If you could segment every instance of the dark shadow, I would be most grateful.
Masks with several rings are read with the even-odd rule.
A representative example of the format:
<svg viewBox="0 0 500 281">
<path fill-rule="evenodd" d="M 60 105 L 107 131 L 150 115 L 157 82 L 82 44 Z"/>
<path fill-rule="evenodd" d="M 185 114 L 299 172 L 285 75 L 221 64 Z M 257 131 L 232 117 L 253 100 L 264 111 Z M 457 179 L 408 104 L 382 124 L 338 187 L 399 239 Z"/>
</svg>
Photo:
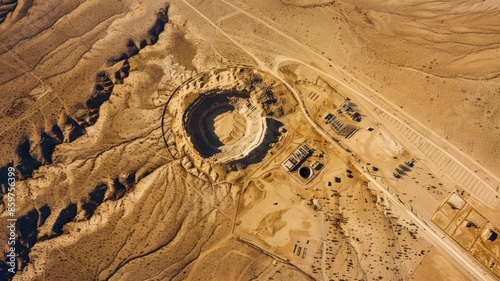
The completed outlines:
<svg viewBox="0 0 500 281">
<path fill-rule="evenodd" d="M 54 237 L 59 236 L 63 234 L 63 226 L 74 219 L 76 217 L 77 213 L 77 205 L 73 203 L 70 203 L 67 207 L 62 210 L 61 211 L 52 228 L 53 235 L 52 236 Z"/>
<path fill-rule="evenodd" d="M 20 143 L 17 150 L 17 154 L 20 160 L 18 165 L 16 166 L 16 170 L 18 170 L 21 175 L 20 179 L 25 179 L 31 177 L 33 171 L 39 168 L 42 164 L 38 161 L 33 158 L 30 153 L 30 142 L 28 138 Z"/>
<path fill-rule="evenodd" d="M 51 136 L 44 132 L 42 132 L 41 135 L 41 140 L 40 144 L 42 157 L 48 164 L 52 164 L 52 156 L 53 152 L 55 149 L 56 145 L 60 143 L 55 138 L 54 140 Z"/>
<path fill-rule="evenodd" d="M 312 176 L 312 172 L 311 168 L 307 167 L 301 167 L 299 170 L 299 174 L 302 178 L 307 179 Z"/>
<path fill-rule="evenodd" d="M 16 228 L 17 236 L 15 240 L 15 252 L 17 255 L 17 259 L 13 262 L 15 263 L 14 267 L 16 270 L 21 270 L 30 262 L 29 255 L 30 249 L 34 246 L 37 241 L 37 227 L 39 216 L 37 209 L 33 209 L 24 215 L 18 218 L 15 224 Z M 3 278 L 9 276 L 7 269 L 12 267 L 7 263 L 7 260 L 1 262 L 0 276 L 0 280 L 10 280 L 7 278 Z"/>
<path fill-rule="evenodd" d="M 396 172 L 401 175 L 406 175 L 408 174 L 404 171 L 398 168 L 396 168 Z"/>
<path fill-rule="evenodd" d="M 8 169 L 9 167 L 13 167 L 13 163 L 8 163 L 6 166 L 0 167 L 0 200 L 4 199 L 3 198 L 3 194 L 6 194 L 8 190 L 8 175 L 9 171 Z"/>
<path fill-rule="evenodd" d="M 402 164 L 401 165 L 400 163 L 399 168 L 406 172 L 410 171 L 411 169 L 408 167 Z"/>
<path fill-rule="evenodd" d="M 230 104 L 230 98 L 248 98 L 250 94 L 246 91 L 235 92 L 234 90 L 229 90 L 222 92 L 219 90 L 199 96 L 186 110 L 183 117 L 184 127 L 188 136 L 191 136 L 191 140 L 198 151 L 203 157 L 208 158 L 222 151 L 218 148 L 224 145 L 215 134 L 215 127 L 214 125 L 216 116 L 234 109 L 234 106 Z"/>
<path fill-rule="evenodd" d="M 202 122 L 206 135 L 208 141 L 212 144 L 217 147 L 220 147 L 224 145 L 215 133 L 215 119 L 217 116 L 227 112 L 229 112 L 235 109 L 234 106 L 230 105 L 224 105 L 217 108 L 207 116 L 206 117 Z"/>
<path fill-rule="evenodd" d="M 114 86 L 113 82 L 110 78 L 107 72 L 102 71 L 97 74 L 93 93 L 86 103 L 87 107 L 91 109 L 98 108 L 106 101 L 108 100 L 113 90 Z"/>
<path fill-rule="evenodd" d="M 87 132 L 86 131 L 85 127 L 82 126 L 77 123 L 76 121 L 69 117 L 67 117 L 66 122 L 65 124 L 70 126 L 72 127 L 69 134 L 68 138 L 69 142 L 71 142 L 75 140 L 77 138 L 85 134 Z"/>
<path fill-rule="evenodd" d="M 52 128 L 51 131 L 48 132 L 48 136 L 49 135 L 58 143 L 62 143 L 63 139 L 64 141 L 64 136 L 60 128 L 56 123 Z"/>
<path fill-rule="evenodd" d="M 40 215 L 38 223 L 38 227 L 39 226 L 45 225 L 44 224 L 46 220 L 50 215 L 51 214 L 51 210 L 49 206 L 47 204 L 39 208 L 39 213 Z"/>
<path fill-rule="evenodd" d="M 96 186 L 92 192 L 90 192 L 88 198 L 83 202 L 82 207 L 85 212 L 85 219 L 90 219 L 93 215 L 97 207 L 101 205 L 104 200 L 104 197 L 108 187 L 105 183 L 101 183 Z"/>
</svg>

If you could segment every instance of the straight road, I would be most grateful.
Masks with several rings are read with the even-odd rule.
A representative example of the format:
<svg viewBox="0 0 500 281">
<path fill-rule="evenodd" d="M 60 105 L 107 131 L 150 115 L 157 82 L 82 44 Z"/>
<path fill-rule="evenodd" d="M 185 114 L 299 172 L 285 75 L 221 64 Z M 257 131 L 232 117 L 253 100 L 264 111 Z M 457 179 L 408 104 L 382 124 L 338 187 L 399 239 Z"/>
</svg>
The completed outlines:
<svg viewBox="0 0 500 281">
<path fill-rule="evenodd" d="M 423 233 L 429 238 L 428 241 L 430 242 L 441 252 L 447 253 L 455 262 L 464 266 L 462 269 L 477 280 L 497 280 L 491 274 L 482 268 L 474 258 L 470 256 L 470 254 L 458 246 L 439 229 L 435 226 L 429 224 L 424 220 L 420 218 L 414 213 L 394 194 L 385 186 L 379 182 L 363 169 L 362 165 L 356 161 L 352 161 L 353 166 L 376 186 L 386 197 L 392 204 L 407 214 Z"/>
</svg>

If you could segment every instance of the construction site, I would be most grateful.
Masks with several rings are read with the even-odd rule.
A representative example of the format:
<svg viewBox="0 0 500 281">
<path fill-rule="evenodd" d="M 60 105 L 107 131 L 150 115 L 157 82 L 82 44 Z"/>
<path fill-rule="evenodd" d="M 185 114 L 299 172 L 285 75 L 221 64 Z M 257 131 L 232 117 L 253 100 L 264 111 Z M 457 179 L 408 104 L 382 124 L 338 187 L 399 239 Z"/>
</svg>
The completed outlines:
<svg viewBox="0 0 500 281">
<path fill-rule="evenodd" d="M 384 280 L 433 281 L 495 281 L 500 279 L 500 216 L 500 152 L 498 148 L 500 95 L 500 30 L 498 1 L 286 0 L 247 1 L 212 0 L 146 1 L 129 0 L 47 1 L 0 0 L 0 154 L 0 228 L 6 232 L 0 243 L 5 252 L 0 257 L 0 280 L 54 280 L 291 281 Z"/>
<path fill-rule="evenodd" d="M 210 70 L 189 79 L 173 93 L 164 110 L 163 127 L 165 142 L 173 157 L 183 158 L 181 162 L 198 176 L 213 182 L 225 179 L 228 173 L 243 169 L 252 164 L 259 163 L 272 149 L 276 150 L 277 142 L 283 138 L 281 118 L 292 110 L 283 102 L 288 94 L 287 88 L 271 76 L 255 69 L 243 66 L 235 66 L 226 68 Z"/>
</svg>

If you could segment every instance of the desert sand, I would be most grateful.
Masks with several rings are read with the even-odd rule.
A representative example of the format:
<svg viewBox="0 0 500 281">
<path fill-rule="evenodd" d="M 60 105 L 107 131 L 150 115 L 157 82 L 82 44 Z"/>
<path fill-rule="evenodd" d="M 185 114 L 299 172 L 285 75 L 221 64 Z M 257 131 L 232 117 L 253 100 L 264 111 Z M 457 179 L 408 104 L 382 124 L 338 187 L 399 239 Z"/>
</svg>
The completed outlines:
<svg viewBox="0 0 500 281">
<path fill-rule="evenodd" d="M 9 265 L 8 231 L 0 241 L 5 253 L 0 260 L 0 280 L 494 280 L 500 278 L 498 241 L 490 243 L 485 233 L 500 227 L 500 169 L 498 144 L 500 131 L 500 6 L 495 0 L 442 2 L 422 1 L 374 1 L 278 0 L 260 1 L 194 0 L 170 1 L 17 1 L 0 1 L 0 184 L 1 190 L 0 227 L 5 230 L 15 217 L 15 265 Z M 454 195 L 465 203 L 468 217 L 446 209 Z M 15 213 L 8 209 L 11 196 L 15 196 Z M 15 191 L 9 191 L 9 178 L 15 178 Z M 466 222 L 479 221 L 472 230 Z"/>
</svg>

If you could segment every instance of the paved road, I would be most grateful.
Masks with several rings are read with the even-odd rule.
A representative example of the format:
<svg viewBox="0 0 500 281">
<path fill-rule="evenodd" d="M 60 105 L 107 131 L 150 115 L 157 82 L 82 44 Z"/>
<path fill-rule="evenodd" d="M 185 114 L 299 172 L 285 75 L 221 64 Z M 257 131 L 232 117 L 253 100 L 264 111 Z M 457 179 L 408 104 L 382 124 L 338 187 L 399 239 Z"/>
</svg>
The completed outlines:
<svg viewBox="0 0 500 281">
<path fill-rule="evenodd" d="M 390 200 L 392 204 L 406 213 L 426 236 L 430 239 L 427 239 L 441 252 L 445 252 L 450 257 L 458 263 L 464 266 L 463 269 L 477 280 L 497 280 L 490 273 L 483 269 L 477 262 L 472 256 L 453 242 L 439 229 L 436 226 L 429 224 L 424 220 L 420 218 L 408 208 L 405 204 L 401 203 L 401 200 L 385 186 L 379 182 L 363 169 L 362 164 L 352 161 L 353 166 L 368 179 Z"/>
</svg>

